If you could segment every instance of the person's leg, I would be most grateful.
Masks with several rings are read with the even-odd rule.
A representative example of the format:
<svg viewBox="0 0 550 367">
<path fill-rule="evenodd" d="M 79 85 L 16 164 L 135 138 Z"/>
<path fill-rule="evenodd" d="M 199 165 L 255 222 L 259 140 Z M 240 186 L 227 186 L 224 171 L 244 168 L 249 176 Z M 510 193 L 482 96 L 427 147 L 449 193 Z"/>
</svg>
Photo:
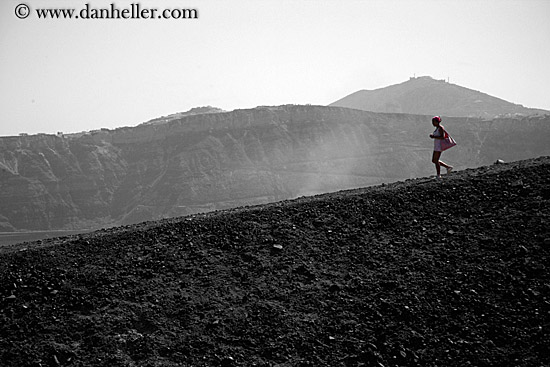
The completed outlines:
<svg viewBox="0 0 550 367">
<path fill-rule="evenodd" d="M 447 170 L 447 174 L 451 172 L 453 168 L 453 167 L 447 164 L 440 160 L 439 162 L 440 166 L 442 166 L 446 168 Z M 441 152 L 439 152 L 440 154 L 441 156 Z"/>
<path fill-rule="evenodd" d="M 432 161 L 435 165 L 436 169 L 436 173 L 439 178 L 440 175 L 440 163 L 439 159 L 441 155 L 441 152 L 437 151 L 433 151 Z"/>
<path fill-rule="evenodd" d="M 447 164 L 442 161 L 439 161 L 440 166 L 442 166 L 448 169 L 452 168 L 453 167 Z M 441 156 L 441 152 L 439 152 L 440 154 Z"/>
<path fill-rule="evenodd" d="M 435 164 L 436 168 L 436 172 L 438 177 L 440 176 L 440 167 L 442 166 L 446 168 L 447 169 L 447 173 L 450 173 L 453 168 L 453 167 L 449 165 L 444 162 L 439 160 L 440 157 L 442 152 L 436 151 L 433 152 L 432 162 Z"/>
</svg>

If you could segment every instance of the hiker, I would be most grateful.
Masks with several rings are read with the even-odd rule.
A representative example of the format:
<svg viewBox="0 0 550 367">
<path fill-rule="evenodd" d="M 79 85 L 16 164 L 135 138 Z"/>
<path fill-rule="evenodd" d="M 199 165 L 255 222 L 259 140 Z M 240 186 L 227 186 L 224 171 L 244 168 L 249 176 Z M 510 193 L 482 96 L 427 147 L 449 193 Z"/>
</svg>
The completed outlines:
<svg viewBox="0 0 550 367">
<path fill-rule="evenodd" d="M 441 166 L 445 167 L 447 171 L 447 174 L 452 171 L 453 167 L 439 160 L 443 150 L 442 146 L 442 142 L 446 137 L 447 134 L 441 124 L 441 116 L 436 116 L 432 118 L 432 124 L 436 129 L 433 134 L 430 134 L 430 138 L 434 139 L 434 149 L 432 158 L 432 162 L 435 164 L 436 170 L 436 178 L 441 178 L 440 170 Z"/>
</svg>

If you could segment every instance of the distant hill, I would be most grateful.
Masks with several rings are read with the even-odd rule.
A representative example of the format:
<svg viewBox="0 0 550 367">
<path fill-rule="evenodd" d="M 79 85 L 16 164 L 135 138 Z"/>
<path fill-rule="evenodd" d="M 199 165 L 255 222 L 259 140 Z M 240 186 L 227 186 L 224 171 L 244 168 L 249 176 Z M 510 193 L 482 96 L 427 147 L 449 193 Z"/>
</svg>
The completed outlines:
<svg viewBox="0 0 550 367">
<path fill-rule="evenodd" d="M 437 80 L 427 76 L 413 78 L 402 83 L 374 90 L 359 90 L 329 105 L 334 106 L 351 108 L 374 112 L 395 113 L 401 113 L 463 117 L 489 118 L 520 115 L 550 114 L 550 111 L 538 109 L 529 108 L 500 99 L 481 92 L 463 87 L 441 80 Z"/>
<path fill-rule="evenodd" d="M 433 174 L 435 170 L 431 160 L 433 142 L 428 136 L 433 130 L 429 116 L 423 115 L 378 113 L 338 107 L 316 106 L 265 106 L 247 110 L 189 115 L 162 122 L 110 130 L 106 129 L 78 135 L 45 135 L 6 137 L 0 138 L 0 232 L 12 232 L 16 230 L 55 230 L 90 229 L 116 224 L 127 224 L 195 213 L 277 201 L 301 196 L 367 186 Z M 550 115 L 485 120 L 474 118 L 445 117 L 445 126 L 460 145 L 445 154 L 445 161 L 459 170 L 493 163 L 498 159 L 509 161 L 550 155 Z"/>
</svg>

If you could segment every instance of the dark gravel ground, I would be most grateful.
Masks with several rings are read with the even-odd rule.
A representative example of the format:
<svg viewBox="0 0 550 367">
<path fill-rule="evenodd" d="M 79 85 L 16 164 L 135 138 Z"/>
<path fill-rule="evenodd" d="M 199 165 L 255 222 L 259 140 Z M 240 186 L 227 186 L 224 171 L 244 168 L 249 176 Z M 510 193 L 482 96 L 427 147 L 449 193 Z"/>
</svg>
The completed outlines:
<svg viewBox="0 0 550 367">
<path fill-rule="evenodd" d="M 0 366 L 529 366 L 550 366 L 550 157 L 455 172 L 440 181 L 426 178 L 266 205 L 155 222 L 0 249 Z"/>
</svg>

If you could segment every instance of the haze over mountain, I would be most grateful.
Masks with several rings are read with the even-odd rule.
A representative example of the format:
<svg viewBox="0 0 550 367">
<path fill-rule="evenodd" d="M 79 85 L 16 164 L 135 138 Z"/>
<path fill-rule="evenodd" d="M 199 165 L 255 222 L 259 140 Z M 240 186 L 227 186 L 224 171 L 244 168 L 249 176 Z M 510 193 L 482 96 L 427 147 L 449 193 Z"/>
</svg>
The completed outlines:
<svg viewBox="0 0 550 367">
<path fill-rule="evenodd" d="M 265 203 L 307 195 L 360 187 L 433 174 L 434 168 L 430 160 L 434 142 L 427 137 L 433 130 L 429 115 L 384 114 L 337 107 L 287 105 L 219 113 L 192 114 L 137 126 L 72 135 L 38 135 L 0 138 L 0 227 L 3 231 L 57 229 L 79 229 L 132 223 L 246 205 Z M 550 155 L 550 115 L 515 118 L 500 118 L 488 121 L 470 118 L 444 118 L 445 125 L 460 145 L 444 153 L 445 161 L 460 169 L 493 163 L 497 159 L 508 161 Z"/>
<path fill-rule="evenodd" d="M 376 112 L 402 113 L 462 117 L 493 118 L 498 116 L 517 115 L 549 114 L 550 111 L 526 107 L 503 100 L 475 90 L 470 89 L 441 80 L 437 80 L 427 76 L 413 77 L 402 83 L 374 90 L 360 90 L 330 104 L 330 106 L 344 107 Z"/>
</svg>

